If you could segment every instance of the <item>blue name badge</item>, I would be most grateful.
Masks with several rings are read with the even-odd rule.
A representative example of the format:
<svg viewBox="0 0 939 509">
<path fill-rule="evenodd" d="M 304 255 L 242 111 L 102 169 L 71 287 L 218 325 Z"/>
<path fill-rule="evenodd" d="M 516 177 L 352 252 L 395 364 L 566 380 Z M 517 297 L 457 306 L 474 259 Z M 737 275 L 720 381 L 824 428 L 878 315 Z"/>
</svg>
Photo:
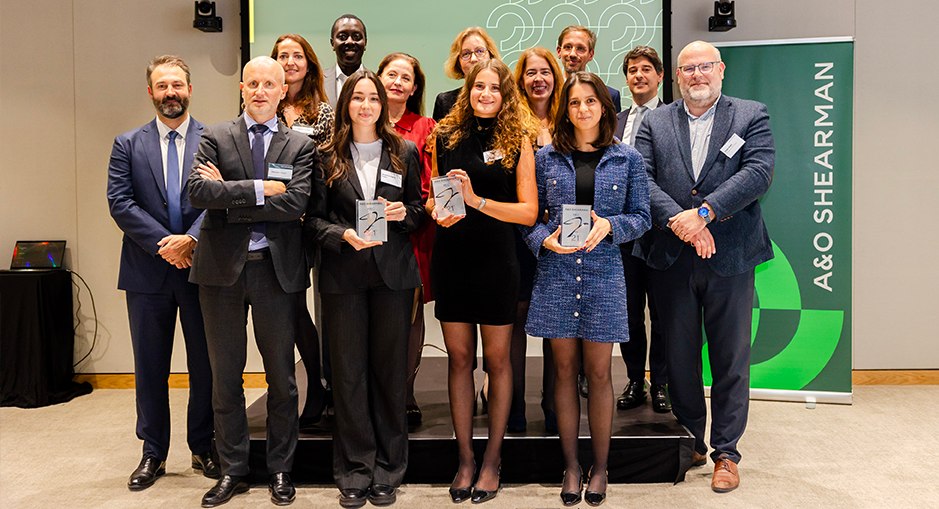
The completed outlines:
<svg viewBox="0 0 939 509">
<path fill-rule="evenodd" d="M 284 181 L 288 181 L 291 180 L 293 171 L 293 166 L 284 164 L 268 163 L 268 179 Z"/>
</svg>

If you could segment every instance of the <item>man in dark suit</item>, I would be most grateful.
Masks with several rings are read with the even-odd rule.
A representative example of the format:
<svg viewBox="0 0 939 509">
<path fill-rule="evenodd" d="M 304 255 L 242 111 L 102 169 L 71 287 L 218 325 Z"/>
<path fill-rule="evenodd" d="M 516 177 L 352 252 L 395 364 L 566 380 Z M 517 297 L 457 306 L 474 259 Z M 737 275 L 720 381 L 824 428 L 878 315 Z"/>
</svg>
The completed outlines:
<svg viewBox="0 0 939 509">
<path fill-rule="evenodd" d="M 644 158 L 648 173 L 653 229 L 637 245 L 635 251 L 652 269 L 651 281 L 668 353 L 668 377 L 674 415 L 696 436 L 693 457 L 682 459 L 694 465 L 705 465 L 707 449 L 704 438 L 707 414 L 702 381 L 702 323 L 707 337 L 711 376 L 711 456 L 715 463 L 712 487 L 715 492 L 729 492 L 739 485 L 737 444 L 746 427 L 748 408 L 750 351 L 755 266 L 774 257 L 758 200 L 769 188 L 773 174 L 775 151 L 765 104 L 720 95 L 725 67 L 716 48 L 699 40 L 686 46 L 678 56 L 677 77 L 683 99 L 649 113 L 640 126 L 635 145 Z"/>
<path fill-rule="evenodd" d="M 337 65 L 324 70 L 324 87 L 330 106 L 335 108 L 338 97 L 343 85 L 348 77 L 363 67 L 362 60 L 367 44 L 367 36 L 365 24 L 356 16 L 352 14 L 344 14 L 335 21 L 331 30 L 330 44 L 336 55 Z"/>
<path fill-rule="evenodd" d="M 222 479 L 203 497 L 202 507 L 213 507 L 228 501 L 233 494 L 247 491 L 249 432 L 244 406 L 243 373 L 246 361 L 246 308 L 251 307 L 256 342 L 263 360 L 268 385 L 267 404 L 267 466 L 273 503 L 284 506 L 295 499 L 295 490 L 288 474 L 292 468 L 298 433 L 298 394 L 295 380 L 294 337 L 299 293 L 309 287 L 309 272 L 302 246 L 300 219 L 308 203 L 315 144 L 308 137 L 291 130 L 277 120 L 276 111 L 287 90 L 282 67 L 269 57 L 256 57 L 244 67 L 241 88 L 246 113 L 235 120 L 206 127 L 189 180 L 190 200 L 194 206 L 207 209 L 201 232 L 201 243 L 194 257 L 190 280 L 200 285 L 200 296 L 213 375 L 216 442 L 221 464 Z"/>
<path fill-rule="evenodd" d="M 567 76 L 575 72 L 586 71 L 587 64 L 593 59 L 596 42 L 596 34 L 585 26 L 573 25 L 565 28 L 559 36 L 556 52 Z M 621 112 L 621 98 L 619 90 L 608 86 L 609 91 L 617 113 Z M 559 87 L 564 84 L 554 84 Z"/>
<path fill-rule="evenodd" d="M 666 348 L 660 332 L 657 312 L 648 282 L 649 276 L 647 266 L 643 260 L 632 256 L 635 240 L 620 245 L 627 288 L 627 307 L 630 335 L 630 342 L 620 344 L 621 354 L 626 365 L 629 381 L 617 401 L 617 409 L 629 409 L 639 407 L 646 400 L 645 375 L 647 344 L 645 329 L 645 307 L 648 294 L 651 324 L 651 339 L 648 343 L 650 374 L 650 388 L 653 410 L 663 414 L 671 410 L 667 393 Z M 632 106 L 618 114 L 615 136 L 624 142 L 635 145 L 635 136 L 645 114 L 663 104 L 658 97 L 658 88 L 664 76 L 664 68 L 656 50 L 647 46 L 636 46 L 624 57 L 623 70 L 632 98 Z"/>
<path fill-rule="evenodd" d="M 168 379 L 178 310 L 185 340 L 189 375 L 188 443 L 192 453 L 192 468 L 203 471 L 205 477 L 218 478 L 219 470 L 210 453 L 213 425 L 211 404 L 212 384 L 202 315 L 198 303 L 198 287 L 188 282 L 193 250 L 198 240 L 202 213 L 190 205 L 185 184 L 204 126 L 188 114 L 191 91 L 189 68 L 181 58 L 167 55 L 154 59 L 147 68 L 148 91 L 158 117 L 146 125 L 123 134 L 115 139 L 109 166 L 107 194 L 111 216 L 124 233 L 118 287 L 125 291 L 134 353 L 137 412 L 136 434 L 144 442 L 142 460 L 127 484 L 131 490 L 145 489 L 164 473 L 170 439 Z"/>
</svg>

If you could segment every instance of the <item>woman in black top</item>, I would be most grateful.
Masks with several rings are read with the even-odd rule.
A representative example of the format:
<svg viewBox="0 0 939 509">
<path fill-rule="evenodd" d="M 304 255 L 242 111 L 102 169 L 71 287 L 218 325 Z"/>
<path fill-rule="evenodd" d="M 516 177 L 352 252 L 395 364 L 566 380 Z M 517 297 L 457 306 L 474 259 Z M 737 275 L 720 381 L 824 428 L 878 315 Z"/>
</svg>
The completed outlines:
<svg viewBox="0 0 939 509">
<path fill-rule="evenodd" d="M 499 59 L 500 57 L 495 43 L 485 30 L 479 27 L 470 27 L 463 30 L 455 39 L 451 46 L 449 56 L 445 64 L 445 72 L 447 77 L 457 80 L 464 79 L 475 64 L 480 61 L 491 59 Z M 432 118 L 438 122 L 449 113 L 463 87 L 462 86 L 456 89 L 438 94 L 436 99 Z"/>
</svg>

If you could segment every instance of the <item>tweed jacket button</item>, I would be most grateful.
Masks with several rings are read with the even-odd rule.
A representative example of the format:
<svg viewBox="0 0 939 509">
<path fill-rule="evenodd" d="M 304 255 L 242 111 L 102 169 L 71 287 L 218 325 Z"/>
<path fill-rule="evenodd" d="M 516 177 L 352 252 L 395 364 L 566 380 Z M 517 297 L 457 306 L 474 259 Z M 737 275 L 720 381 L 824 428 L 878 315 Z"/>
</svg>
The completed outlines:
<svg viewBox="0 0 939 509">
<path fill-rule="evenodd" d="M 554 179 L 552 182 L 553 185 L 556 185 L 557 183 L 556 179 L 555 181 Z"/>
<path fill-rule="evenodd" d="M 582 263 L 582 259 L 578 258 L 576 261 L 577 264 L 581 264 Z"/>
<path fill-rule="evenodd" d="M 580 294 L 576 294 L 576 299 L 579 299 L 577 300 L 581 299 L 581 295 Z"/>
<path fill-rule="evenodd" d="M 613 190 L 617 190 L 618 189 L 617 185 L 614 184 L 612 187 Z"/>
<path fill-rule="evenodd" d="M 579 313 L 578 312 L 574 312 L 574 316 L 577 317 L 579 317 Z"/>
<path fill-rule="evenodd" d="M 692 190 L 691 194 L 694 196 L 698 195 L 697 194 L 697 190 Z"/>
<path fill-rule="evenodd" d="M 576 279 L 576 281 L 581 281 L 581 277 L 579 276 L 577 276 Z"/>
</svg>

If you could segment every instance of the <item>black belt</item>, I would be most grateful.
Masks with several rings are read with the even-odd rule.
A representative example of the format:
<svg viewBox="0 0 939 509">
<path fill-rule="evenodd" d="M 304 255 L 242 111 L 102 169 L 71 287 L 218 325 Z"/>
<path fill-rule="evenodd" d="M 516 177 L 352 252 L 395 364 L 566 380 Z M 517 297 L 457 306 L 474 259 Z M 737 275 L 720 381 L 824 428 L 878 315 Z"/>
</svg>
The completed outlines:
<svg viewBox="0 0 939 509">
<path fill-rule="evenodd" d="M 253 251 L 248 252 L 246 260 L 249 261 L 255 261 L 267 259 L 271 258 L 270 249 L 265 247 L 264 249 Z"/>
</svg>

